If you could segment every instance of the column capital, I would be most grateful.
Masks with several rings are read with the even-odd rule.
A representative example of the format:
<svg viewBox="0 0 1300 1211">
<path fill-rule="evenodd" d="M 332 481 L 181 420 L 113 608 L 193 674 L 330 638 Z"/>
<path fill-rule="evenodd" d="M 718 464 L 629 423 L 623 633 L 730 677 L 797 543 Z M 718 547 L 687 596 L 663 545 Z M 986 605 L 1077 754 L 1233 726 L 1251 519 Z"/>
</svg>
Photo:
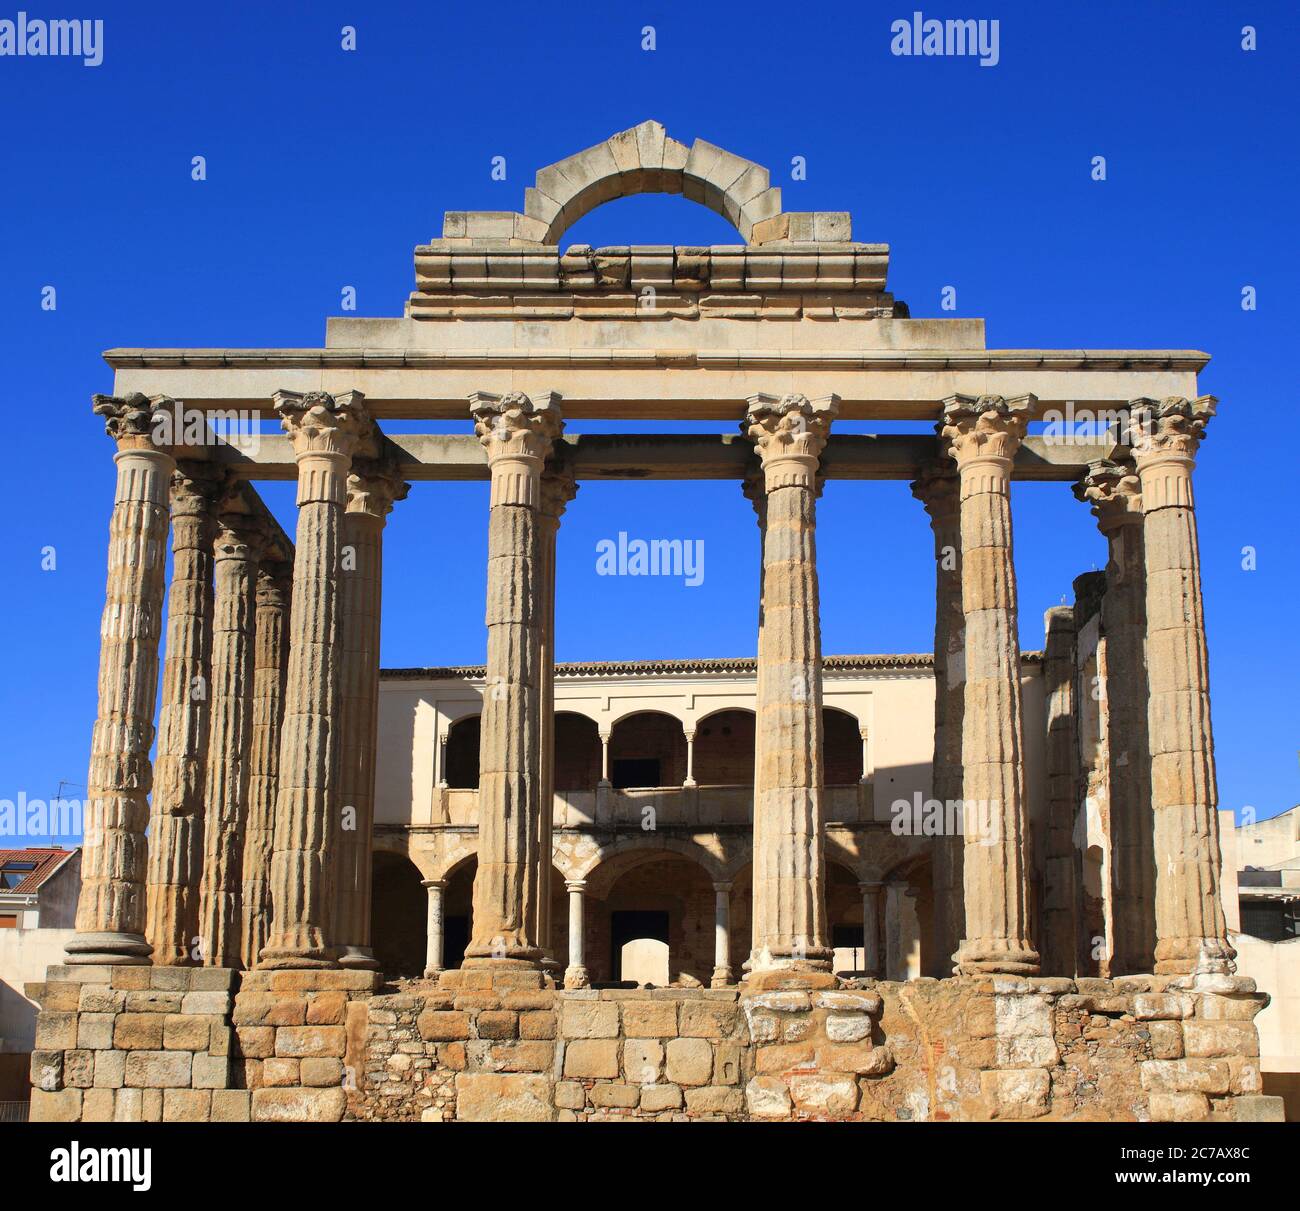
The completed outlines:
<svg viewBox="0 0 1300 1211">
<path fill-rule="evenodd" d="M 874 893 L 878 893 L 885 885 L 883 881 L 879 879 L 866 879 L 858 882 L 859 891 L 865 894 Z"/>
<path fill-rule="evenodd" d="M 534 509 L 538 506 L 540 493 L 539 481 L 543 466 L 563 428 L 559 393 L 545 392 L 534 399 L 521 392 L 511 392 L 504 395 L 479 391 L 470 394 L 470 412 L 475 424 L 475 433 L 486 450 L 491 477 L 491 505 L 523 505 Z"/>
<path fill-rule="evenodd" d="M 910 485 L 912 493 L 924 506 L 934 525 L 956 522 L 960 516 L 959 478 L 956 466 L 951 458 L 934 458 L 924 463 L 918 470 L 918 476 Z"/>
<path fill-rule="evenodd" d="M 383 522 L 391 511 L 394 503 L 407 497 L 410 485 L 403 481 L 395 463 L 388 459 L 357 458 L 353 460 L 347 479 L 347 514 L 368 516 Z"/>
<path fill-rule="evenodd" d="M 286 608 L 289 604 L 291 596 L 293 570 L 291 561 L 269 558 L 264 555 L 259 561 L 257 576 L 256 603 L 258 607 L 276 608 Z"/>
<path fill-rule="evenodd" d="M 566 889 L 571 893 L 578 892 L 585 892 L 587 885 L 587 881 L 584 877 L 583 879 L 566 879 L 565 882 Z"/>
<path fill-rule="evenodd" d="M 1031 394 L 1009 399 L 999 395 L 971 396 L 957 394 L 945 399 L 938 431 L 945 444 L 946 453 L 955 460 L 960 470 L 977 467 L 1001 480 L 1003 485 L 1008 481 L 1012 463 L 1026 432 L 1029 419 L 1037 398 Z"/>
<path fill-rule="evenodd" d="M 554 459 L 543 467 L 540 480 L 539 509 L 542 516 L 557 523 L 566 510 L 567 504 L 575 498 L 579 490 L 573 467 L 567 461 L 561 462 Z"/>
<path fill-rule="evenodd" d="M 1142 523 L 1142 489 L 1137 467 L 1130 457 L 1097 460 L 1090 463 L 1086 472 L 1072 488 L 1077 500 L 1088 503 L 1102 533 L 1107 534 L 1124 525 Z"/>
<path fill-rule="evenodd" d="M 1144 512 L 1150 512 L 1169 506 L 1192 507 L 1191 474 L 1206 425 L 1216 411 L 1217 401 L 1212 395 L 1192 400 L 1182 397 L 1168 397 L 1160 401 L 1144 398 L 1131 401 L 1129 436 L 1132 443 L 1134 460 L 1141 480 Z"/>
<path fill-rule="evenodd" d="M 779 397 L 764 393 L 750 396 L 742 431 L 755 445 L 762 463 L 764 489 L 768 492 L 788 485 L 815 489 L 819 460 L 829 436 L 831 424 L 838 412 L 839 396 L 831 394 L 811 401 L 802 394 L 792 393 Z"/>
<path fill-rule="evenodd" d="M 217 515 L 217 530 L 213 545 L 214 557 L 217 561 L 232 560 L 257 563 L 271 537 L 271 529 L 264 517 L 223 508 Z M 233 503 L 228 496 L 224 503 Z"/>
<path fill-rule="evenodd" d="M 121 397 L 98 394 L 92 395 L 92 411 L 105 419 L 105 431 L 115 442 L 120 450 L 143 450 L 154 449 L 173 455 L 175 442 L 160 440 L 170 428 L 175 401 L 164 395 L 150 397 L 136 391 Z"/>
<path fill-rule="evenodd" d="M 229 485 L 228 471 L 222 465 L 199 460 L 180 459 L 170 477 L 170 509 L 173 517 L 207 517 L 214 514 Z"/>
<path fill-rule="evenodd" d="M 448 880 L 444 878 L 442 879 L 427 879 L 421 880 L 421 886 L 428 890 L 444 890 L 448 884 Z"/>
<path fill-rule="evenodd" d="M 734 885 L 732 880 L 718 880 L 713 882 L 713 888 L 716 893 L 723 893 L 730 892 Z"/>
<path fill-rule="evenodd" d="M 300 393 L 282 390 L 274 393 L 274 407 L 281 420 L 281 427 L 289 437 L 298 460 L 314 455 L 349 459 L 373 439 L 374 428 L 361 391 L 352 391 L 336 394 L 321 392 Z"/>
</svg>

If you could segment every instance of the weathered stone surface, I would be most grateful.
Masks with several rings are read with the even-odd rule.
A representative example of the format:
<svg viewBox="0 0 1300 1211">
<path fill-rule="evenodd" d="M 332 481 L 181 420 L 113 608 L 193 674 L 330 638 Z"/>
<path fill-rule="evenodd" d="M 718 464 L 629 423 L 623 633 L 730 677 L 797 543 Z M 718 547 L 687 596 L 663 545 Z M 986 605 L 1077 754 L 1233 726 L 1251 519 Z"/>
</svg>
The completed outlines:
<svg viewBox="0 0 1300 1211">
<path fill-rule="evenodd" d="M 690 1086 L 702 1086 L 711 1083 L 713 1068 L 713 1048 L 706 1039 L 678 1038 L 668 1040 L 666 1047 L 666 1075 L 668 1080 L 679 1085 Z"/>
<path fill-rule="evenodd" d="M 462 1121 L 479 1122 L 548 1122 L 553 1118 L 549 1080 L 542 1075 L 523 1074 L 459 1073 L 456 1077 L 457 1118 Z"/>
<path fill-rule="evenodd" d="M 619 1061 L 620 1043 L 615 1039 L 583 1039 L 568 1043 L 565 1047 L 564 1062 L 564 1075 L 573 1078 L 616 1078 L 619 1074 Z"/>
<path fill-rule="evenodd" d="M 336 1122 L 342 1120 L 346 1107 L 346 1095 L 341 1089 L 273 1088 L 263 1088 L 252 1091 L 252 1122 Z"/>
</svg>

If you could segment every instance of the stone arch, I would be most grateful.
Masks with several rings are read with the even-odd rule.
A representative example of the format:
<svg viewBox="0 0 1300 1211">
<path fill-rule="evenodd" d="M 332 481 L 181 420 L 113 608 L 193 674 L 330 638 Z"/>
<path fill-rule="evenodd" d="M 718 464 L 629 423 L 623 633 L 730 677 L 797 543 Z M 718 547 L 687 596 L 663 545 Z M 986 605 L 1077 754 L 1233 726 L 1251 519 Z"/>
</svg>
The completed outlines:
<svg viewBox="0 0 1300 1211">
<path fill-rule="evenodd" d="M 838 707 L 824 706 L 822 712 L 824 781 L 826 786 L 844 786 L 856 784 L 863 775 L 863 750 L 860 721 L 851 713 Z"/>
<path fill-rule="evenodd" d="M 771 186 L 768 169 L 699 138 L 690 147 L 668 136 L 662 124 L 651 120 L 615 134 L 604 141 L 538 170 L 534 186 L 525 189 L 524 212 L 446 212 L 443 229 L 443 240 L 510 240 L 519 245 L 555 246 L 573 224 L 605 201 L 645 193 L 677 193 L 714 211 L 736 228 L 747 245 L 784 240 L 848 240 L 852 237 L 847 213 L 782 213 L 780 188 Z"/>
<path fill-rule="evenodd" d="M 420 976 L 423 972 L 426 952 L 426 896 L 419 867 L 403 853 L 376 848 L 372 856 L 372 946 L 381 968 L 388 978 Z"/>
<path fill-rule="evenodd" d="M 479 784 L 479 761 L 481 730 L 481 713 L 474 712 L 460 716 L 450 724 L 446 732 L 445 765 L 442 778 L 448 787 L 454 789 L 476 789 Z"/>
<path fill-rule="evenodd" d="M 666 711 L 655 709 L 635 709 L 621 716 L 611 727 L 609 749 L 611 779 L 615 787 L 682 786 L 686 773 L 686 749 L 685 728 L 680 718 Z"/>
<path fill-rule="evenodd" d="M 556 710 L 554 718 L 554 754 L 555 788 L 557 792 L 594 790 L 600 777 L 601 769 L 601 745 L 598 723 L 589 715 L 565 709 Z"/>
<path fill-rule="evenodd" d="M 753 786 L 756 716 L 752 709 L 741 707 L 725 707 L 711 712 L 695 723 L 693 775 L 698 785 L 705 786 Z"/>
<path fill-rule="evenodd" d="M 695 841 L 655 834 L 623 838 L 603 847 L 585 859 L 569 878 L 590 881 L 595 871 L 621 855 L 642 853 L 648 862 L 662 851 L 667 851 L 686 858 L 700 865 L 712 880 L 722 881 L 727 878 L 724 864 L 720 857 Z"/>
</svg>

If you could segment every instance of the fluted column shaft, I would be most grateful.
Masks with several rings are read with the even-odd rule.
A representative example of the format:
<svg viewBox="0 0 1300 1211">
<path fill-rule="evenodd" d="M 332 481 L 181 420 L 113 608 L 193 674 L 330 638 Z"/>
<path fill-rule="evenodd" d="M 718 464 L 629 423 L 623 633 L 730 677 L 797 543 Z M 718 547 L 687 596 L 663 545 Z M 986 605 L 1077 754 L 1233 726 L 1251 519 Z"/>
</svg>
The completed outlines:
<svg viewBox="0 0 1300 1211">
<path fill-rule="evenodd" d="M 957 958 L 960 971 L 1032 974 L 1038 970 L 1038 957 L 1029 938 L 1023 724 L 1016 586 L 1013 557 L 1009 486 L 1012 461 L 1025 431 L 1031 401 L 989 397 L 955 397 L 945 402 L 941 431 L 960 474 L 965 676 L 962 750 L 963 794 L 965 933 Z"/>
<path fill-rule="evenodd" d="M 242 863 L 241 960 L 246 969 L 255 965 L 267 938 L 270 924 L 270 869 L 273 850 L 275 809 L 279 786 L 279 750 L 288 657 L 288 619 L 293 566 L 281 561 L 264 559 L 258 567 L 253 699 L 249 756 L 248 814 Z"/>
<path fill-rule="evenodd" d="M 536 402 L 518 393 L 500 397 L 479 393 L 470 401 L 478 435 L 487 450 L 491 479 L 487 580 L 487 664 L 481 727 L 478 858 L 473 895 L 474 935 L 466 951 L 466 965 L 539 966 L 543 956 L 536 933 L 540 871 L 541 753 L 542 685 L 539 634 L 542 617 L 538 519 L 541 467 L 562 427 L 557 400 L 551 396 Z"/>
<path fill-rule="evenodd" d="M 1048 798 L 1043 853 L 1043 915 L 1042 966 L 1046 975 L 1075 976 L 1079 924 L 1076 913 L 1074 830 L 1079 792 L 1077 707 L 1076 702 L 1076 634 L 1074 612 L 1070 607 L 1052 607 L 1045 614 L 1044 682 L 1046 693 L 1046 757 Z"/>
<path fill-rule="evenodd" d="M 1146 662 L 1146 565 L 1140 478 L 1131 459 L 1093 463 L 1074 491 L 1089 503 L 1108 544 L 1106 590 L 1101 602 L 1101 625 L 1106 644 L 1107 765 L 1111 840 L 1110 887 L 1114 953 L 1109 967 L 1112 975 L 1153 972 L 1155 960 L 1155 869 L 1148 732 L 1148 692 Z"/>
<path fill-rule="evenodd" d="M 1151 767 L 1151 804 L 1154 817 L 1156 972 L 1162 974 L 1223 973 L 1233 971 L 1235 952 L 1229 944 L 1220 896 L 1221 858 L 1204 618 L 1192 480 L 1195 452 L 1215 404 L 1211 396 L 1196 400 L 1137 401 L 1134 457 L 1141 482 L 1146 567 L 1147 665 L 1149 685 L 1148 733 Z"/>
<path fill-rule="evenodd" d="M 337 396 L 279 392 L 275 405 L 294 447 L 298 476 L 296 535 L 289 660 L 279 762 L 280 787 L 277 802 L 271 875 L 272 925 L 259 965 L 270 967 L 334 966 L 338 950 L 329 939 L 333 882 L 329 859 L 336 851 L 340 832 L 339 753 L 340 648 L 339 579 L 347 476 L 358 442 L 369 435 L 370 423 L 358 392 Z"/>
<path fill-rule="evenodd" d="M 146 933 L 156 965 L 188 965 L 199 958 L 200 891 L 204 850 L 204 790 L 208 745 L 213 609 L 213 544 L 216 528 L 215 510 L 225 477 L 208 463 L 183 461 L 171 478 L 172 578 L 168 592 L 167 621 L 153 793 L 151 803 Z"/>
<path fill-rule="evenodd" d="M 756 767 L 754 797 L 754 895 L 751 973 L 784 966 L 829 970 L 832 954 L 827 937 L 825 891 L 821 660 L 819 601 L 815 543 L 815 508 L 818 461 L 838 405 L 834 396 L 812 403 L 801 395 L 783 397 L 757 396 L 750 401 L 745 427 L 762 460 L 766 501 L 756 707 Z"/>
<path fill-rule="evenodd" d="M 164 583 L 170 478 L 176 466 L 171 451 L 152 444 L 155 405 L 142 395 L 123 398 L 95 396 L 94 409 L 117 444 L 115 497 L 110 529 L 105 606 L 102 619 L 97 712 L 88 780 L 88 810 L 75 934 L 66 947 L 68 963 L 148 964 L 151 947 L 145 939 L 148 801 L 152 780 L 150 750 L 153 742 Z"/>
<path fill-rule="evenodd" d="M 951 461 L 944 458 L 926 466 L 911 488 L 928 512 L 933 536 L 936 573 L 936 599 L 934 639 L 935 733 L 932 767 L 933 797 L 941 804 L 955 803 L 963 799 L 962 746 L 965 682 L 965 624 L 962 604 L 961 551 L 961 515 L 959 482 Z M 951 973 L 955 953 L 964 933 L 963 869 L 963 837 L 959 834 L 944 833 L 934 839 L 932 872 L 933 888 L 932 930 L 935 955 L 931 974 L 941 977 Z M 951 814 L 944 810 L 945 822 Z"/>
<path fill-rule="evenodd" d="M 342 949 L 339 962 L 345 967 L 378 968 L 371 944 L 373 822 L 377 755 L 383 530 L 394 501 L 405 497 L 408 488 L 392 464 L 357 459 L 348 480 L 348 502 L 344 522 L 344 558 L 341 569 L 341 626 L 342 630 L 340 795 L 342 823 L 337 863 L 336 938 Z"/>
</svg>

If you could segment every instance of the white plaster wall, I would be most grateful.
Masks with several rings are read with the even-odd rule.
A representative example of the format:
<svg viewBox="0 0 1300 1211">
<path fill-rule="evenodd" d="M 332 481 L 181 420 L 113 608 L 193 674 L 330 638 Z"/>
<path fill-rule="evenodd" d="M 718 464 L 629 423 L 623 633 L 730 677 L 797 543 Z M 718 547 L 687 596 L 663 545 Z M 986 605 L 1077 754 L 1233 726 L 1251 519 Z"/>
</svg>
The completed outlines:
<svg viewBox="0 0 1300 1211">
<path fill-rule="evenodd" d="M 0 1052 L 30 1052 L 34 1046 L 36 1004 L 23 995 L 24 984 L 44 982 L 48 966 L 63 963 L 65 944 L 73 934 L 73 929 L 0 929 Z"/>
</svg>

